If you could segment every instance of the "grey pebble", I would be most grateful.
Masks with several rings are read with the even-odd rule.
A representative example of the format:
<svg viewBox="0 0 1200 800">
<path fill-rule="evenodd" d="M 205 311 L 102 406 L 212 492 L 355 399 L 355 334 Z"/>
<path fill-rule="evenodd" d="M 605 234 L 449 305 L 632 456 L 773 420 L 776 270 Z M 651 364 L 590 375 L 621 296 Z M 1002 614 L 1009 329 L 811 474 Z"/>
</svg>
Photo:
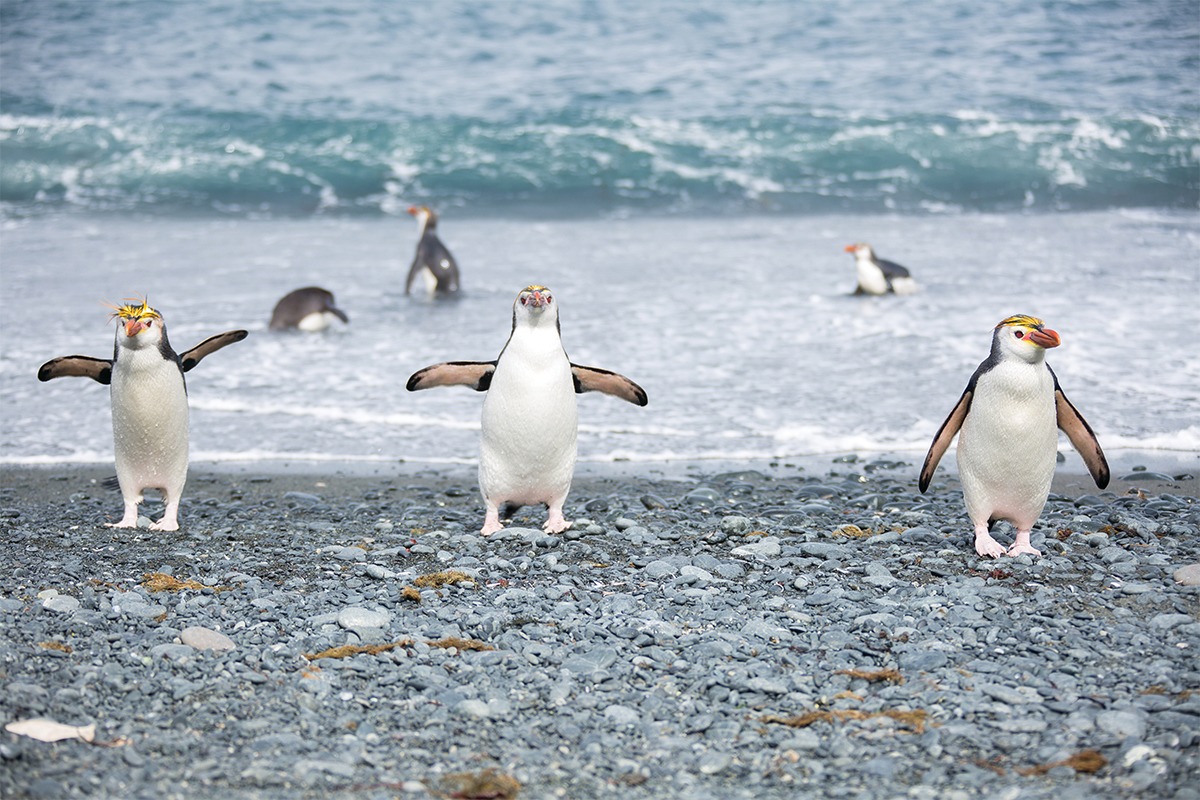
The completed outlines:
<svg viewBox="0 0 1200 800">
<path fill-rule="evenodd" d="M 779 556 L 782 548 L 779 539 L 773 536 L 767 536 L 743 545 L 733 548 L 732 555 L 745 558 L 773 558 Z"/>
<path fill-rule="evenodd" d="M 47 610 L 62 614 L 68 614 L 73 613 L 80 608 L 80 601 L 74 597 L 67 595 L 57 595 L 42 601 L 42 606 Z"/>
<path fill-rule="evenodd" d="M 262 797 L 326 796 L 359 786 L 366 795 L 428 796 L 446 775 L 495 768 L 522 782 L 521 797 L 684 797 L 777 800 L 806 796 L 967 800 L 976 797 L 1082 800 L 1092 797 L 1189 797 L 1189 777 L 1200 768 L 1200 697 L 1183 694 L 1196 684 L 1197 592 L 1175 575 L 1200 563 L 1200 510 L 1190 496 L 1052 495 L 1033 535 L 1045 557 L 983 559 L 975 555 L 957 481 L 949 476 L 925 496 L 914 490 L 915 464 L 890 467 L 862 458 L 812 476 L 792 466 L 673 480 L 648 477 L 578 478 L 575 528 L 555 537 L 540 531 L 541 509 L 517 511 L 517 525 L 489 538 L 478 536 L 481 507 L 469 469 L 459 482 L 414 466 L 409 477 L 378 476 L 285 496 L 315 481 L 278 476 L 268 483 L 198 473 L 185 501 L 178 535 L 95 527 L 87 491 L 77 504 L 29 503 L 18 482 L 0 487 L 7 545 L 0 553 L 8 584 L 0 600 L 0 703 L 9 719 L 36 716 L 98 726 L 98 738 L 128 737 L 134 745 L 105 750 L 7 737 L 0 744 L 0 795 L 150 797 L 239 793 Z M 820 720 L 803 729 L 771 721 L 819 710 L 927 710 L 923 734 L 889 718 Z M 1098 748 L 1110 764 L 1095 776 L 1058 766 L 1043 776 L 1020 776 L 1018 768 L 1061 760 L 1086 747 Z M 148 593 L 139 581 L 151 569 L 195 577 L 216 590 Z M 472 581 L 425 592 L 419 604 L 400 594 L 419 574 L 462 569 Z M 904 682 L 870 682 L 839 671 L 897 668 Z M 334 647 L 399 641 L 400 646 L 308 660 Z M 829 535 L 847 523 L 887 532 L 863 540 Z M 195 629 L 225 638 L 235 650 L 204 650 Z M 449 637 L 479 640 L 492 651 L 430 644 Z M 69 596 L 80 604 L 71 612 L 51 610 Z M 996 537 L 1011 542 L 1012 527 L 1003 523 Z"/>
<path fill-rule="evenodd" d="M 198 650 L 210 650 L 216 652 L 227 652 L 237 648 L 232 639 L 220 632 L 203 627 L 191 626 L 182 630 L 180 634 L 180 640 L 185 644 Z"/>
</svg>

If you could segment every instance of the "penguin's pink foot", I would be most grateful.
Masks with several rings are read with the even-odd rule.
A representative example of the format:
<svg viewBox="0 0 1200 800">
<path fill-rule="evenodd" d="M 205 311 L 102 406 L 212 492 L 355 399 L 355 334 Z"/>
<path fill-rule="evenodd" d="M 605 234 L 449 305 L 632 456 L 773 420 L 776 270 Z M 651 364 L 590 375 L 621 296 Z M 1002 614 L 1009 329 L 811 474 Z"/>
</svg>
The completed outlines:
<svg viewBox="0 0 1200 800">
<path fill-rule="evenodd" d="M 571 523 L 564 518 L 560 507 L 550 509 L 548 518 L 542 527 L 544 532 L 553 534 L 563 532 L 571 527 Z"/>
<path fill-rule="evenodd" d="M 487 510 L 484 524 L 481 530 L 481 535 L 485 536 L 489 536 L 503 529 L 503 526 L 499 519 L 498 507 L 489 504 Z"/>
<path fill-rule="evenodd" d="M 1030 554 L 1036 556 L 1040 556 L 1041 552 L 1031 546 L 1030 541 L 1031 530 L 1018 530 L 1014 543 L 1007 551 L 1007 555 L 1012 556 L 1017 556 L 1023 554 Z"/>
<path fill-rule="evenodd" d="M 150 524 L 149 529 L 156 531 L 177 531 L 179 527 L 177 520 L 174 518 L 169 519 L 165 517 L 164 518 Z"/>
<path fill-rule="evenodd" d="M 981 525 L 977 525 L 975 529 L 975 548 L 977 553 L 981 556 L 993 558 L 997 558 L 1004 554 L 1006 550 L 990 535 L 986 523 Z"/>
<path fill-rule="evenodd" d="M 124 508 L 124 513 L 123 517 L 119 522 L 113 523 L 105 523 L 105 527 L 126 528 L 136 528 L 138 517 L 138 504 L 141 500 L 141 497 L 135 502 L 126 502 Z"/>
</svg>

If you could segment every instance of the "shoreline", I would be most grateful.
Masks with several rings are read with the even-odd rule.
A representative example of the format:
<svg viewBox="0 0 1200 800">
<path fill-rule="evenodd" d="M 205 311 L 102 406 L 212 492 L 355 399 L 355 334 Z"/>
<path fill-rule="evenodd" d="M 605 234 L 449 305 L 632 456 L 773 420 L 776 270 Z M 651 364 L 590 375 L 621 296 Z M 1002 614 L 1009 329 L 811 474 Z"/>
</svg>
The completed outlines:
<svg viewBox="0 0 1200 800">
<path fill-rule="evenodd" d="M 1190 777 L 1200 770 L 1199 586 L 1179 582 L 1182 568 L 1200 572 L 1200 510 L 1195 481 L 1118 481 L 1099 493 L 1086 475 L 1063 468 L 1032 538 L 1042 557 L 977 557 L 955 477 L 940 473 L 928 495 L 918 494 L 911 462 L 826 461 L 821 471 L 784 464 L 719 472 L 694 465 L 670 475 L 634 463 L 581 465 L 565 511 L 575 527 L 557 536 L 541 532 L 544 509 L 522 509 L 504 531 L 485 539 L 474 466 L 391 465 L 377 472 L 192 468 L 176 533 L 103 527 L 121 516 L 120 492 L 103 487 L 109 466 L 0 467 L 0 630 L 0 715 L 6 723 L 35 718 L 95 727 L 100 747 L 0 734 L 0 795 L 192 798 L 444 797 L 460 790 L 462 780 L 499 779 L 515 797 L 765 800 L 836 794 L 866 798 L 991 796 L 1018 790 L 1024 798 L 1189 798 Z M 142 510 L 157 519 L 162 507 L 153 499 Z"/>
</svg>

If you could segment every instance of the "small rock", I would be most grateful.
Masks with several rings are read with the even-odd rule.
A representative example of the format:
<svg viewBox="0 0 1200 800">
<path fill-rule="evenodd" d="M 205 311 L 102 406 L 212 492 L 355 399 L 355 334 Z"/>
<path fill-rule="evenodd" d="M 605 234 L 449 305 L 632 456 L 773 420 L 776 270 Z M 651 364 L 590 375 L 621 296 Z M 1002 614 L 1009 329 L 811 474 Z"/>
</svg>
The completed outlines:
<svg viewBox="0 0 1200 800">
<path fill-rule="evenodd" d="M 192 657 L 196 654 L 196 649 L 186 644 L 166 643 L 168 644 L 161 644 L 151 648 L 150 653 L 151 658 L 157 660 L 166 660 L 178 663 L 186 660 Z"/>
<path fill-rule="evenodd" d="M 759 557 L 766 558 L 778 557 L 782 551 L 780 541 L 777 537 L 769 536 L 756 541 L 735 548 L 730 552 L 735 556 L 745 558 Z"/>
<path fill-rule="evenodd" d="M 215 652 L 224 652 L 236 649 L 235 643 L 227 636 L 217 631 L 197 626 L 184 628 L 180 635 L 180 639 L 184 644 L 199 650 L 211 650 Z"/>
<path fill-rule="evenodd" d="M 715 752 L 710 751 L 703 754 L 698 761 L 698 769 L 701 774 L 714 775 L 724 771 L 731 764 L 731 758 L 727 753 Z"/>
<path fill-rule="evenodd" d="M 490 710 L 488 704 L 478 699 L 464 699 L 454 706 L 454 712 L 467 716 L 479 719 L 484 719 L 490 716 Z"/>
<path fill-rule="evenodd" d="M 68 595 L 56 595 L 43 600 L 42 604 L 44 609 L 59 613 L 72 613 L 80 608 L 80 603 L 78 599 Z"/>
<path fill-rule="evenodd" d="M 732 515 L 721 518 L 720 525 L 720 531 L 733 535 L 741 534 L 749 530 L 752 526 L 751 520 L 743 516 Z"/>
<path fill-rule="evenodd" d="M 646 565 L 643 570 L 646 576 L 656 580 L 672 575 L 676 572 L 676 568 L 668 562 L 663 560 L 655 560 Z"/>
<path fill-rule="evenodd" d="M 357 631 L 361 629 L 382 628 L 388 624 L 391 616 L 388 612 L 381 610 L 374 610 L 355 606 L 343 609 L 338 613 L 337 620 L 338 625 L 348 630 Z"/>
<path fill-rule="evenodd" d="M 1187 586 L 1200 586 L 1200 563 L 1179 567 L 1173 574 L 1174 580 L 1178 583 Z"/>
<path fill-rule="evenodd" d="M 639 721 L 640 716 L 636 710 L 627 706 L 618 704 L 613 704 L 604 709 L 604 715 L 611 723 L 618 726 L 622 726 L 635 724 Z"/>
<path fill-rule="evenodd" d="M 1177 613 L 1162 613 L 1151 618 L 1149 623 L 1152 628 L 1163 630 L 1169 630 L 1177 626 L 1193 622 L 1195 620 L 1190 615 Z"/>
<path fill-rule="evenodd" d="M 1146 724 L 1142 715 L 1137 712 L 1129 710 L 1107 710 L 1096 715 L 1096 726 L 1102 730 L 1122 739 L 1129 737 L 1140 739 L 1144 737 Z"/>
</svg>

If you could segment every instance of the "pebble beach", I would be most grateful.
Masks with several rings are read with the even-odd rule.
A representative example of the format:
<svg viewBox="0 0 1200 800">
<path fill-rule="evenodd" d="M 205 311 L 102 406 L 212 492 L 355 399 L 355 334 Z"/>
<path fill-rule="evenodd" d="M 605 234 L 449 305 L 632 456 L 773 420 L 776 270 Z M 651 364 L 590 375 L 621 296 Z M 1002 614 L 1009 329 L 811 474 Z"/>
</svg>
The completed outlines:
<svg viewBox="0 0 1200 800">
<path fill-rule="evenodd" d="M 121 507 L 102 466 L 0 467 L 0 572 L 0 712 L 6 721 L 41 719 L 94 728 L 92 743 L 71 739 L 50 743 L 6 732 L 0 740 L 0 796 L 18 798 L 98 797 L 853 798 L 1200 798 L 1200 617 L 1200 511 L 1193 474 L 1121 473 L 1104 493 L 1080 475 L 1060 474 L 1032 539 L 1044 556 L 983 560 L 974 553 L 956 477 L 940 473 L 927 496 L 916 493 L 912 463 L 846 456 L 817 467 L 664 472 L 611 464 L 582 468 L 566 508 L 574 527 L 559 536 L 542 533 L 543 510 L 520 510 L 502 534 L 481 538 L 482 505 L 470 467 L 347 473 L 192 471 L 177 533 L 108 529 Z"/>
</svg>

